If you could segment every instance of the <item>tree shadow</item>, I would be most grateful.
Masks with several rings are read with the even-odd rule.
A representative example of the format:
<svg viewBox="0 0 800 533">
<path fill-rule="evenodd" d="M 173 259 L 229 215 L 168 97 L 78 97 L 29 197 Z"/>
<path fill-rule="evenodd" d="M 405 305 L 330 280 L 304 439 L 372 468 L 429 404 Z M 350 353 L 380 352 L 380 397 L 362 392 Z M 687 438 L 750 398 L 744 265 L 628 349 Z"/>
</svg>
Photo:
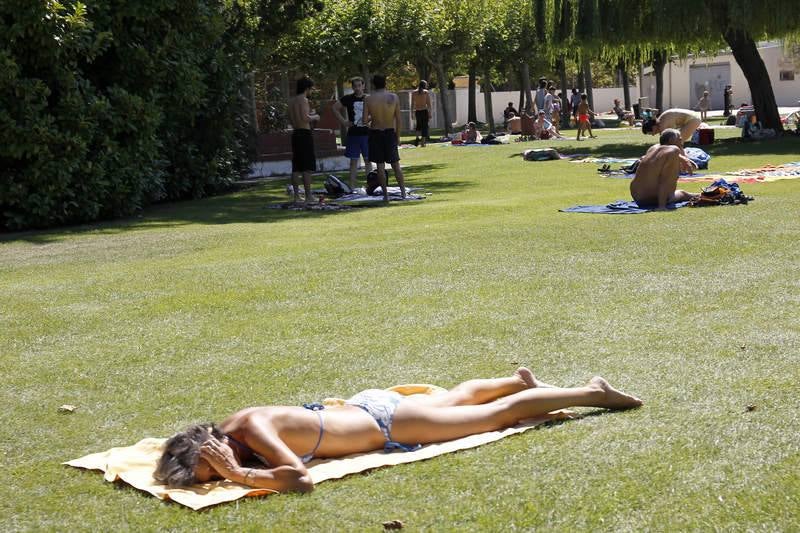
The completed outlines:
<svg viewBox="0 0 800 533">
<path fill-rule="evenodd" d="M 255 180 L 240 182 L 237 188 L 227 193 L 196 200 L 190 200 L 158 204 L 148 207 L 135 216 L 107 221 L 56 228 L 10 233 L 0 233 L 0 242 L 25 241 L 36 244 L 46 244 L 60 240 L 67 236 L 87 233 L 114 234 L 143 229 L 175 227 L 196 224 L 272 223 L 306 218 L 311 219 L 333 216 L 344 216 L 368 208 L 361 207 L 339 210 L 292 210 L 271 207 L 289 201 L 285 186 L 290 182 L 286 179 Z M 425 192 L 437 193 L 457 191 L 474 185 L 474 182 L 449 180 L 436 176 L 436 171 L 445 168 L 445 164 L 421 164 L 403 168 L 407 186 L 423 188 Z M 372 207 L 390 208 L 417 205 L 421 202 L 391 202 L 387 205 L 380 204 Z M 315 190 L 322 189 L 325 175 L 314 176 L 313 186 Z M 335 173 L 346 181 L 347 173 Z M 391 176 L 389 186 L 394 184 Z"/>
<path fill-rule="evenodd" d="M 728 138 L 718 140 L 711 145 L 697 146 L 712 156 L 782 155 L 800 154 L 800 137 L 787 135 L 773 139 L 754 141 L 750 141 L 739 138 Z M 641 143 L 608 143 L 582 147 L 571 146 L 558 149 L 559 153 L 566 155 L 585 155 L 596 157 L 638 158 L 642 156 L 649 147 L 659 142 L 657 137 L 642 135 Z M 509 157 L 515 157 L 520 154 L 514 154 Z M 691 143 L 686 146 L 695 146 Z"/>
<path fill-rule="evenodd" d="M 701 147 L 712 155 L 724 156 L 771 155 L 785 155 L 794 154 L 798 155 L 797 160 L 800 160 L 800 136 L 785 135 L 774 139 L 768 139 L 753 141 L 740 138 L 734 138 L 722 139 L 707 147 Z"/>
</svg>

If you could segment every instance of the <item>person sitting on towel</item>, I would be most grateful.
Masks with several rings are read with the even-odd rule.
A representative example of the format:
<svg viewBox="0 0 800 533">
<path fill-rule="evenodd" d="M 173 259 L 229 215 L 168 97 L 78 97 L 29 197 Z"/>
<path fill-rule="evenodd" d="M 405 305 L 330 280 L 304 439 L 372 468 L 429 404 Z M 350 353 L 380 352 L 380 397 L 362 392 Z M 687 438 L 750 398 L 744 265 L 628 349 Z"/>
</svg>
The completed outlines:
<svg viewBox="0 0 800 533">
<path fill-rule="evenodd" d="M 503 110 L 504 123 L 504 127 L 507 127 L 508 121 L 512 117 L 519 115 L 518 111 L 514 107 L 512 102 L 508 102 L 507 107 Z"/>
<path fill-rule="evenodd" d="M 700 118 L 690 110 L 676 108 L 666 110 L 656 118 L 649 118 L 642 122 L 642 133 L 654 135 L 662 133 L 668 129 L 678 129 L 684 142 L 690 139 L 695 131 L 701 124 Z"/>
<path fill-rule="evenodd" d="M 594 377 L 585 386 L 570 388 L 554 387 L 538 380 L 527 368 L 522 367 L 509 377 L 467 381 L 439 395 L 405 397 L 396 392 L 374 389 L 361 392 L 340 405 L 328 407 L 318 404 L 306 404 L 302 407 L 288 406 L 252 407 L 234 413 L 219 425 L 197 424 L 168 439 L 153 478 L 174 487 L 183 487 L 212 480 L 225 479 L 252 487 L 284 491 L 311 491 L 314 484 L 305 463 L 313 458 L 332 458 L 390 448 L 415 449 L 420 444 L 448 441 L 475 434 L 511 427 L 524 420 L 569 407 L 578 406 L 624 409 L 642 406 L 642 400 L 615 389 L 602 377 Z M 251 468 L 243 465 L 256 461 L 259 466 Z"/>
<path fill-rule="evenodd" d="M 687 201 L 697 196 L 677 189 L 677 181 L 681 171 L 690 173 L 698 167 L 684 153 L 681 132 L 676 129 L 665 129 L 660 136 L 660 144 L 652 146 L 640 160 L 630 187 L 632 197 L 640 207 L 647 208 L 653 207 L 661 210 L 666 209 L 667 204 Z"/>
<path fill-rule="evenodd" d="M 550 121 L 546 119 L 546 114 L 543 110 L 538 112 L 538 117 L 533 124 L 533 135 L 536 139 L 545 140 L 552 138 L 563 138 L 558 132 L 555 127 Z"/>
<path fill-rule="evenodd" d="M 474 122 L 469 122 L 466 129 L 464 133 L 464 144 L 481 144 L 482 136 L 479 131 L 478 131 Z"/>
</svg>

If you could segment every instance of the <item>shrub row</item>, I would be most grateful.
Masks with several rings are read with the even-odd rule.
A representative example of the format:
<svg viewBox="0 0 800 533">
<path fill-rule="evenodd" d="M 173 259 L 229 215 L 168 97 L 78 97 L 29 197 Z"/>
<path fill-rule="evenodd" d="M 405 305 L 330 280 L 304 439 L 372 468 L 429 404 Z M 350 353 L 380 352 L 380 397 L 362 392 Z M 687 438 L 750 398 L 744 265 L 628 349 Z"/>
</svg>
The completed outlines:
<svg viewBox="0 0 800 533">
<path fill-rule="evenodd" d="M 225 187 L 247 167 L 246 74 L 248 40 L 240 21 L 224 0 L 99 0 L 88 7 L 76 1 L 3 0 L 0 4 L 0 227 L 13 230 L 83 222 L 131 214 L 152 201 L 202 196 Z"/>
</svg>

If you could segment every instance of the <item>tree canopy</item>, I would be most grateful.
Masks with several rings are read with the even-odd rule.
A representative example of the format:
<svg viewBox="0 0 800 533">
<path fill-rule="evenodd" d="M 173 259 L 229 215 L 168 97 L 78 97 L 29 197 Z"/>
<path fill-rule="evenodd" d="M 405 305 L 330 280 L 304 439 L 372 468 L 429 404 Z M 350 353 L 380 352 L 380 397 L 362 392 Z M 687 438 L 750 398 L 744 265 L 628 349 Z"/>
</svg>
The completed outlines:
<svg viewBox="0 0 800 533">
<path fill-rule="evenodd" d="M 151 202 L 166 198 L 198 197 L 219 189 L 248 168 L 248 98 L 254 69 L 280 69 L 336 79 L 357 73 L 369 80 L 369 74 L 414 65 L 420 76 L 435 72 L 439 91 L 446 89 L 453 72 L 479 71 L 486 87 L 493 77 L 516 72 L 530 97 L 530 67 L 549 66 L 560 71 L 563 85 L 565 64 L 578 64 L 586 72 L 590 59 L 616 66 L 647 61 L 663 65 L 669 56 L 703 52 L 711 55 L 728 45 L 748 81 L 757 113 L 767 127 L 781 128 L 771 84 L 755 43 L 765 38 L 799 37 L 800 18 L 797 0 L 525 0 L 102 0 L 87 5 L 76 0 L 41 2 L 6 0 L 0 4 L 0 171 L 0 227 L 23 228 L 85 221 L 128 214 Z M 449 126 L 449 107 L 444 105 L 445 123 Z"/>
</svg>

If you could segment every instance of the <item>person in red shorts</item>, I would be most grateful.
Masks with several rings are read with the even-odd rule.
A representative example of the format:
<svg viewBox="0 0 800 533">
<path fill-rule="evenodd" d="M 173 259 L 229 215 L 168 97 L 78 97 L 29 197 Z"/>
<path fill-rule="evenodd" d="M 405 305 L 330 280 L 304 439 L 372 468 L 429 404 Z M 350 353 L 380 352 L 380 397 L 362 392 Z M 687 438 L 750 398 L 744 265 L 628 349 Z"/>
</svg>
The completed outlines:
<svg viewBox="0 0 800 533">
<path fill-rule="evenodd" d="M 590 108 L 588 102 L 588 97 L 585 93 L 581 95 L 581 100 L 578 106 L 578 126 L 577 141 L 581 140 L 581 134 L 587 131 L 591 138 L 596 138 L 592 132 L 590 118 L 594 113 Z"/>
</svg>

